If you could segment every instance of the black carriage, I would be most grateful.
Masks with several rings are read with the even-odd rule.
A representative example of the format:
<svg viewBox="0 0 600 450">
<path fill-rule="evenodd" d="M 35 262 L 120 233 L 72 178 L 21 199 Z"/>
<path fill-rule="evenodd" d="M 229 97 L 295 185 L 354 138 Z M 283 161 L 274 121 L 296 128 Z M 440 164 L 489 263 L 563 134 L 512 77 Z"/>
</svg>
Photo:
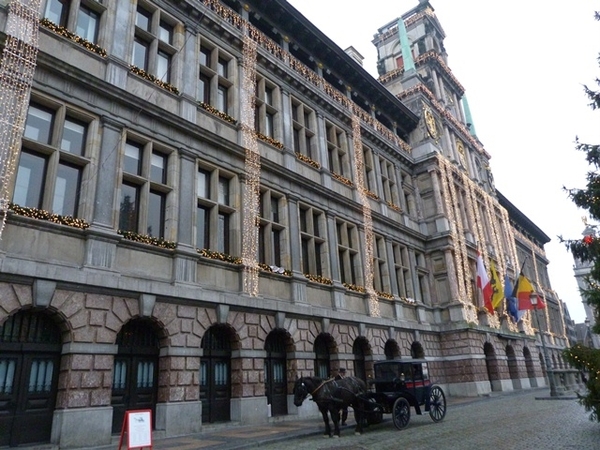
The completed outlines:
<svg viewBox="0 0 600 450">
<path fill-rule="evenodd" d="M 404 429 L 410 421 L 411 407 L 414 407 L 416 414 L 420 415 L 427 411 L 434 422 L 440 422 L 446 415 L 446 402 L 445 395 L 441 387 L 432 383 L 429 377 L 428 366 L 426 360 L 412 359 L 410 360 L 387 360 L 374 363 L 374 372 L 375 378 L 369 381 L 369 390 L 363 399 L 363 417 L 366 424 L 373 424 L 380 423 L 383 419 L 383 414 L 392 414 L 393 422 L 397 429 Z"/>
</svg>

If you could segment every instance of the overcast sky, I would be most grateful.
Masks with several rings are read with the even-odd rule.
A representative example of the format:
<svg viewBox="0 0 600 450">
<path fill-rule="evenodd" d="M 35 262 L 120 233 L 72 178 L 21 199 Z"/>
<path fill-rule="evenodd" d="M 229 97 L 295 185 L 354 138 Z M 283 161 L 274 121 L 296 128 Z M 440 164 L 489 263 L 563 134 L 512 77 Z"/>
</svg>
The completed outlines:
<svg viewBox="0 0 600 450">
<path fill-rule="evenodd" d="M 587 211 L 579 209 L 568 199 L 563 187 L 584 188 L 589 168 L 582 153 L 573 149 L 576 136 L 585 142 L 600 143 L 600 111 L 592 111 L 583 92 L 583 84 L 594 87 L 594 81 L 600 74 L 597 57 L 600 52 L 600 22 L 594 20 L 594 11 L 600 11 L 600 0 L 543 1 L 539 0 L 506 0 L 499 2 L 468 0 L 432 0 L 431 4 L 446 34 L 445 44 L 449 67 L 465 89 L 478 138 L 492 157 L 491 162 L 496 188 L 552 239 L 545 247 L 550 262 L 549 271 L 552 287 L 567 305 L 572 318 L 577 322 L 583 322 L 585 315 L 573 271 L 573 258 L 557 237 L 580 238 L 584 227 L 582 220 Z M 359 3 L 346 0 L 287 0 L 343 50 L 351 45 L 364 55 L 364 68 L 376 78 L 376 50 L 372 40 L 378 29 L 417 5 L 419 0 L 371 0 Z"/>
</svg>

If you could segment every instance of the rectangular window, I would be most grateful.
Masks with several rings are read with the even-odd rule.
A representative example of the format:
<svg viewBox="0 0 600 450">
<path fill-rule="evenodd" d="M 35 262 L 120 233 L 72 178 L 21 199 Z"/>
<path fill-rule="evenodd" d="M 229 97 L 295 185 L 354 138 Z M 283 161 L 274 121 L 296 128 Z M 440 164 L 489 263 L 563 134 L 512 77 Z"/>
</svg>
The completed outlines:
<svg viewBox="0 0 600 450">
<path fill-rule="evenodd" d="M 323 266 L 323 261 L 327 261 L 325 252 L 326 247 L 326 241 L 321 237 L 320 231 L 323 227 L 319 224 L 325 220 L 323 212 L 307 207 L 301 206 L 300 211 L 301 245 L 302 245 L 302 266 L 305 273 L 315 275 L 326 276 L 324 272 L 329 269 Z"/>
<path fill-rule="evenodd" d="M 22 151 L 20 157 L 16 180 L 13 202 L 21 206 L 41 209 L 42 205 L 43 188 L 45 183 L 45 179 L 47 159 L 45 157 L 28 152 Z"/>
<path fill-rule="evenodd" d="M 229 205 L 229 179 L 228 179 L 224 177 L 219 177 L 219 187 L 218 202 L 221 204 L 225 205 Z"/>
<path fill-rule="evenodd" d="M 217 90 L 217 109 L 220 111 L 227 113 L 228 109 L 228 101 L 227 97 L 228 93 L 228 89 L 227 88 L 223 86 L 219 86 Z"/>
<path fill-rule="evenodd" d="M 140 6 L 138 6 L 136 16 L 136 20 L 135 25 L 139 28 L 145 31 L 150 31 L 150 29 L 152 18 L 152 14 L 148 11 Z"/>
<path fill-rule="evenodd" d="M 230 250 L 229 249 L 229 215 L 221 213 L 218 214 L 217 247 L 217 251 L 228 254 Z"/>
<path fill-rule="evenodd" d="M 151 159 L 150 176 L 150 180 L 159 183 L 166 184 L 166 163 L 167 159 L 166 155 L 156 152 L 152 152 Z"/>
<path fill-rule="evenodd" d="M 260 211 L 261 215 L 259 229 L 259 262 L 272 266 L 282 267 L 282 243 L 285 227 L 283 223 L 283 214 L 280 214 L 280 203 L 283 197 L 268 190 L 261 192 L 260 201 Z"/>
<path fill-rule="evenodd" d="M 141 159 L 143 148 L 142 150 L 142 145 L 129 141 L 125 145 L 125 151 L 123 167 L 123 171 L 129 173 L 136 175 L 141 175 L 141 165 L 142 159 Z"/>
<path fill-rule="evenodd" d="M 198 89 L 198 100 L 204 103 L 210 104 L 210 78 L 203 74 L 200 74 Z"/>
<path fill-rule="evenodd" d="M 87 132 L 87 126 L 85 123 L 66 117 L 63 129 L 60 149 L 75 155 L 83 156 L 86 142 Z"/>
<path fill-rule="evenodd" d="M 208 46 L 204 43 L 200 48 L 199 56 L 200 70 L 200 74 L 198 92 L 198 101 L 205 103 L 212 106 L 222 112 L 228 114 L 230 107 L 230 89 L 233 85 L 234 73 L 235 67 L 232 63 L 232 58 L 223 51 L 217 47 Z"/>
<path fill-rule="evenodd" d="M 139 188 L 135 186 L 123 183 L 121 187 L 120 216 L 119 214 L 119 229 L 125 231 L 132 231 L 137 232 L 138 228 L 139 200 Z"/>
<path fill-rule="evenodd" d="M 80 167 L 64 163 L 60 163 L 58 168 L 54 194 L 52 211 L 56 214 L 68 216 L 77 217 L 80 192 L 81 176 L 81 171 Z"/>
<path fill-rule="evenodd" d="M 132 57 L 132 65 L 146 71 L 148 70 L 148 44 L 140 39 L 134 39 L 134 45 Z"/>
<path fill-rule="evenodd" d="M 24 133 L 24 137 L 44 144 L 50 144 L 53 124 L 54 114 L 49 110 L 40 106 L 30 105 L 28 110 Z"/>
<path fill-rule="evenodd" d="M 150 191 L 149 197 L 147 227 L 147 235 L 162 238 L 164 238 L 164 227 L 165 219 L 164 215 L 165 211 L 165 194 L 158 192 Z"/>
<path fill-rule="evenodd" d="M 349 223 L 338 221 L 336 225 L 338 246 L 338 256 L 342 282 L 350 284 L 358 284 L 362 282 L 362 277 L 358 279 L 359 255 L 358 249 L 354 247 L 354 243 L 358 241 L 358 232 L 357 227 Z"/>
<path fill-rule="evenodd" d="M 158 51 L 157 56 L 157 70 L 156 72 L 157 76 L 160 80 L 168 83 L 170 80 L 170 72 L 169 68 L 171 63 L 171 56 L 165 52 L 161 51 Z"/>
<path fill-rule="evenodd" d="M 99 18 L 99 14 L 86 7 L 81 4 L 77 18 L 76 34 L 81 37 L 92 43 L 96 43 L 97 38 Z"/>
<path fill-rule="evenodd" d="M 206 249 L 210 248 L 209 237 L 209 231 L 210 229 L 208 219 L 210 216 L 207 208 L 202 206 L 198 206 L 196 216 L 196 246 L 202 249 Z"/>
<path fill-rule="evenodd" d="M 55 24 L 64 27 L 67 25 L 68 9 L 69 0 L 47 0 L 45 12 L 44 17 L 48 19 Z"/>
<path fill-rule="evenodd" d="M 170 45 L 172 44 L 173 30 L 173 26 L 172 26 L 164 21 L 161 21 L 159 27 L 159 31 L 158 36 L 160 40 Z"/>
<path fill-rule="evenodd" d="M 197 196 L 204 198 L 210 198 L 210 172 L 200 169 L 199 168 L 197 178 Z"/>
<path fill-rule="evenodd" d="M 314 118 L 314 112 L 304 104 L 295 99 L 292 99 L 293 125 L 294 147 L 295 152 L 300 153 L 311 159 L 314 159 L 312 154 L 313 150 L 313 143 L 315 136 L 315 132 L 313 128 Z"/>
</svg>

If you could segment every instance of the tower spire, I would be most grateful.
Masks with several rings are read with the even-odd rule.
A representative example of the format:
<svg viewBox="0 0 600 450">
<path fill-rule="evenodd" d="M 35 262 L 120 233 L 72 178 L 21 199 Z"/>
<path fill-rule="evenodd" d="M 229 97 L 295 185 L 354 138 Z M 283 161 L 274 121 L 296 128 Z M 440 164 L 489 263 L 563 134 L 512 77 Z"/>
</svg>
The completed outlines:
<svg viewBox="0 0 600 450">
<path fill-rule="evenodd" d="M 407 32 L 404 21 L 401 17 L 398 20 L 398 31 L 401 49 L 404 66 L 404 72 L 415 71 L 415 66 L 411 50 Z"/>
<path fill-rule="evenodd" d="M 462 99 L 461 99 L 465 115 L 466 123 L 467 121 L 467 126 L 471 135 L 476 137 L 476 132 L 471 113 L 466 95 L 463 95 Z"/>
</svg>

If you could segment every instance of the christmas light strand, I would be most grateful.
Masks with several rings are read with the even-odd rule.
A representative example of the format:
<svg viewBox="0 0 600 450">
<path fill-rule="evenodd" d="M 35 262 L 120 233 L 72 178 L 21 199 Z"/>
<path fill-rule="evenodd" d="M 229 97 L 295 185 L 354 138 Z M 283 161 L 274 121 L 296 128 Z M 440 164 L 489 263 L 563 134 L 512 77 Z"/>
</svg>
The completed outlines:
<svg viewBox="0 0 600 450">
<path fill-rule="evenodd" d="M 356 115 L 352 116 L 353 143 L 355 162 L 354 171 L 358 189 L 358 194 L 362 205 L 363 217 L 363 222 L 365 233 L 365 287 L 368 297 L 370 314 L 374 317 L 380 317 L 380 312 L 378 296 L 373 284 L 374 278 L 373 256 L 374 254 L 374 238 L 373 225 L 370 204 L 366 191 L 364 175 L 364 156 L 361 133 L 360 118 Z"/>
<path fill-rule="evenodd" d="M 242 145 L 245 149 L 245 179 L 243 201 L 242 263 L 244 267 L 243 278 L 243 287 L 246 294 L 254 297 L 258 296 L 259 289 L 258 282 L 259 278 L 258 249 L 260 182 L 261 163 L 258 149 L 257 136 L 254 129 L 255 111 L 256 56 L 257 54 L 255 42 L 245 35 L 243 42 L 243 48 L 241 104 Z"/>
<path fill-rule="evenodd" d="M 2 221 L 0 227 L 0 240 L 6 224 L 6 219 L 11 198 L 12 186 L 17 161 L 19 157 L 22 139 L 38 52 L 38 43 L 39 27 L 38 14 L 40 7 L 40 0 L 12 0 L 9 4 L 6 29 L 7 36 L 0 64 L 0 212 L 2 216 Z"/>
</svg>

